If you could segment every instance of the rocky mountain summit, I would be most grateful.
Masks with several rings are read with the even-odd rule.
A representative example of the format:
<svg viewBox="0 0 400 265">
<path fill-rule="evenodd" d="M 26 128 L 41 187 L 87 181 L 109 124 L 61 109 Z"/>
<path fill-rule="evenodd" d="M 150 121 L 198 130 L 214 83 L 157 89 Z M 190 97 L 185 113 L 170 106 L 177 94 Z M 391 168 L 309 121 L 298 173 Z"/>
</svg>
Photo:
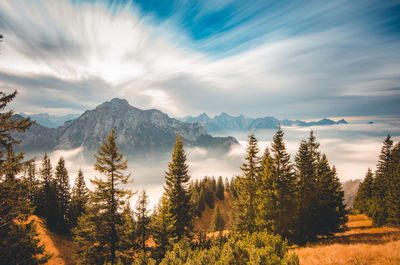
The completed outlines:
<svg viewBox="0 0 400 265">
<path fill-rule="evenodd" d="M 142 110 L 129 105 L 128 100 L 115 98 L 110 101 L 103 103 L 92 110 L 88 110 L 76 119 L 65 122 L 64 125 L 57 128 L 47 128 L 38 124 L 34 124 L 30 130 L 25 133 L 20 135 L 22 142 L 19 148 L 25 151 L 50 151 L 60 149 L 71 149 L 79 147 L 83 147 L 89 151 L 95 151 L 108 134 L 114 129 L 117 136 L 117 142 L 123 152 L 129 155 L 140 155 L 171 151 L 177 134 L 181 135 L 184 141 L 187 146 L 194 146 L 223 151 L 228 151 L 232 145 L 239 144 L 234 137 L 213 137 L 207 133 L 201 124 L 197 123 L 188 123 L 171 118 L 166 114 L 156 109 Z"/>
</svg>

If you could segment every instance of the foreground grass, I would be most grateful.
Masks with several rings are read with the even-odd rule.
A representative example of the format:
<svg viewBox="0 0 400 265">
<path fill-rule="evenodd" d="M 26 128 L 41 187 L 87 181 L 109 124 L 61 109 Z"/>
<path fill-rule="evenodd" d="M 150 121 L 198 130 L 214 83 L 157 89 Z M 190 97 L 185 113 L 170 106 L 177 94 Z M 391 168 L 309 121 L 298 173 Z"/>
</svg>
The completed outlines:
<svg viewBox="0 0 400 265">
<path fill-rule="evenodd" d="M 306 247 L 302 247 L 294 250 L 298 255 L 300 260 L 300 264 L 309 265 L 319 265 L 323 264 L 332 265 L 370 265 L 374 264 L 378 265 L 400 264 L 400 229 L 388 227 L 373 227 L 371 220 L 364 215 L 349 216 L 348 229 L 350 230 L 343 233 L 337 234 L 331 239 L 325 239 Z M 37 229 L 41 243 L 45 245 L 46 251 L 54 254 L 49 263 L 51 265 L 60 264 L 71 265 L 76 263 L 73 257 L 73 244 L 70 238 L 66 236 L 53 233 L 46 228 L 43 220 L 33 215 L 33 217 L 37 223 Z M 207 227 L 209 221 L 207 217 L 203 224 L 199 224 Z"/>
<path fill-rule="evenodd" d="M 334 238 L 324 240 L 306 247 L 299 248 L 295 250 L 298 255 L 300 260 L 300 264 L 308 265 L 327 264 L 338 265 L 361 264 L 359 265 L 378 264 L 382 265 L 391 264 L 400 264 L 400 229 L 388 227 L 373 227 L 370 219 L 364 215 L 357 215 L 353 216 L 349 216 L 348 224 L 349 230 L 343 233 L 336 234 Z"/>
</svg>

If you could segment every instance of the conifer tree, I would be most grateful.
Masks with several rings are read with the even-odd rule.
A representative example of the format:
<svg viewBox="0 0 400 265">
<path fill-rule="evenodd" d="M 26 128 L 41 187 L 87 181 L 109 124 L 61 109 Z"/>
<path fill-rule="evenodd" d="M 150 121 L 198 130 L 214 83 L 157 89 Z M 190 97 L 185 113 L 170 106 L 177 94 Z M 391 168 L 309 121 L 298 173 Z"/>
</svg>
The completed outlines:
<svg viewBox="0 0 400 265">
<path fill-rule="evenodd" d="M 224 193 L 225 189 L 223 181 L 221 176 L 219 176 L 217 183 L 216 191 L 216 195 L 218 199 L 223 200 L 224 200 Z"/>
<path fill-rule="evenodd" d="M 10 111 L 4 113 L 0 113 L 0 254 L 0 264 L 19 264 L 23 265 L 27 264 L 43 264 L 47 262 L 51 255 L 44 253 L 44 246 L 39 244 L 39 239 L 37 237 L 36 227 L 34 221 L 29 219 L 33 211 L 33 207 L 29 198 L 29 187 L 26 181 L 16 176 L 21 173 L 23 157 L 23 153 L 15 154 L 13 150 L 14 146 L 21 142 L 13 137 L 15 132 L 23 132 L 29 128 L 32 124 L 29 118 L 25 119 L 17 120 L 12 117 L 14 111 Z M 8 103 L 16 97 L 17 91 L 8 95 L 0 91 L 0 110 L 4 110 Z"/>
<path fill-rule="evenodd" d="M 32 158 L 32 160 L 27 161 L 23 164 L 25 181 L 27 181 L 29 187 L 28 191 L 29 195 L 28 194 L 29 200 L 33 206 L 37 206 L 37 198 L 39 190 L 39 184 L 36 177 L 36 169 L 35 162 Z"/>
<path fill-rule="evenodd" d="M 56 225 L 58 230 L 65 232 L 68 232 L 70 227 L 70 218 L 69 220 L 70 215 L 71 193 L 70 189 L 69 178 L 67 170 L 65 166 L 65 161 L 63 157 L 60 157 L 58 163 L 56 167 L 55 176 L 56 191 L 57 205 L 57 209 L 52 209 L 57 211 L 57 221 Z"/>
<path fill-rule="evenodd" d="M 324 153 L 318 163 L 317 170 L 318 181 L 317 184 L 317 206 L 316 208 L 319 214 L 316 218 L 315 228 L 313 231 L 312 236 L 317 235 L 329 236 L 335 233 L 344 231 L 348 213 L 344 200 L 344 193 L 339 179 L 337 175 L 335 167 L 330 168 L 326 155 Z M 314 239 L 311 236 L 310 239 Z"/>
<path fill-rule="evenodd" d="M 111 133 L 107 138 L 100 146 L 98 153 L 95 157 L 96 161 L 94 168 L 105 176 L 105 179 L 96 178 L 90 182 L 96 187 L 92 194 L 90 206 L 87 213 L 78 218 L 78 225 L 74 230 L 74 238 L 76 243 L 80 249 L 78 253 L 81 263 L 89 263 L 94 261 L 97 264 L 109 263 L 113 265 L 118 263 L 126 255 L 128 250 L 123 248 L 126 244 L 121 243 L 121 236 L 124 232 L 123 230 L 125 226 L 122 211 L 126 200 L 133 194 L 128 190 L 117 187 L 129 183 L 130 174 L 126 175 L 121 171 L 127 170 L 127 160 L 124 160 L 123 155 L 119 153 L 114 130 Z M 88 228 L 92 229 L 92 233 L 89 234 Z"/>
<path fill-rule="evenodd" d="M 41 178 L 41 186 L 40 197 L 38 203 L 38 214 L 46 218 L 48 227 L 52 229 L 56 228 L 57 218 L 57 209 L 58 207 L 57 202 L 56 185 L 55 181 L 53 177 L 52 168 L 50 159 L 45 152 L 42 162 L 42 166 L 40 170 L 39 169 L 39 174 Z"/>
<path fill-rule="evenodd" d="M 140 249 L 144 251 L 146 251 L 146 241 L 149 239 L 150 235 L 150 231 L 149 226 L 150 222 L 149 211 L 147 208 L 148 202 L 148 197 L 144 189 L 142 192 L 139 197 L 137 202 L 135 215 L 136 213 L 136 225 L 137 241 Z"/>
<path fill-rule="evenodd" d="M 317 166 L 320 156 L 318 149 L 319 145 L 316 140 L 312 130 L 311 132 L 308 141 L 303 140 L 300 145 L 299 149 L 295 158 L 295 164 L 298 181 L 297 213 L 296 227 L 296 233 L 300 241 L 304 242 L 315 239 L 317 234 L 316 227 L 320 213 L 318 207 L 318 200 L 323 199 L 318 197 L 318 189 L 317 185 L 319 181 L 317 173 Z"/>
<path fill-rule="evenodd" d="M 78 217 L 84 213 L 88 202 L 89 196 L 89 190 L 87 189 L 83 174 L 81 169 L 79 169 L 78 174 L 78 175 L 75 180 L 72 194 L 71 203 L 71 210 L 70 214 L 71 226 L 74 227 L 77 225 Z"/>
<path fill-rule="evenodd" d="M 276 195 L 277 199 L 277 203 L 274 215 L 276 219 L 274 229 L 274 234 L 279 234 L 285 238 L 293 236 L 296 208 L 296 196 L 297 188 L 296 177 L 293 172 L 293 168 L 290 161 L 290 156 L 287 152 L 283 139 L 284 133 L 280 127 L 273 138 L 273 141 L 271 147 L 271 151 L 273 170 L 273 177 L 276 181 L 277 185 L 277 190 Z"/>
<path fill-rule="evenodd" d="M 205 177 L 201 183 L 201 184 L 204 188 L 203 189 L 204 193 L 203 191 L 205 201 L 210 208 L 212 209 L 214 208 L 215 200 L 214 191 L 213 182 L 211 178 Z"/>
<path fill-rule="evenodd" d="M 121 254 L 121 260 L 122 264 L 135 264 L 136 258 L 141 252 L 138 253 L 139 246 L 137 240 L 137 225 L 134 218 L 134 213 L 130 205 L 129 200 L 123 209 L 122 216 L 122 222 L 123 226 L 120 240 L 121 244 L 121 249 L 129 250 Z M 132 255 L 132 251 L 136 251 L 134 255 Z"/>
<path fill-rule="evenodd" d="M 210 232 L 223 231 L 225 227 L 225 222 L 222 214 L 218 205 L 217 205 L 214 210 L 214 212 L 211 220 L 210 229 L 209 227 Z"/>
<path fill-rule="evenodd" d="M 152 236 L 156 246 L 154 248 L 152 254 L 153 258 L 158 259 L 156 260 L 161 261 L 172 242 L 170 235 L 172 228 L 170 221 L 172 217 L 169 211 L 169 202 L 164 194 L 161 198 L 159 203 L 153 213 L 151 222 Z"/>
<path fill-rule="evenodd" d="M 370 214 L 371 204 L 373 199 L 374 193 L 374 177 L 373 173 L 371 169 L 368 169 L 368 170 L 364 179 L 360 184 L 359 187 L 358 191 L 356 195 L 353 208 L 357 210 L 361 213 L 363 213 L 369 216 Z"/>
<path fill-rule="evenodd" d="M 387 199 L 388 215 L 388 223 L 395 225 L 400 225 L 400 141 L 394 147 L 391 152 L 391 157 L 389 162 L 388 173 L 390 177 L 388 181 L 388 190 L 386 198 Z"/>
<path fill-rule="evenodd" d="M 391 157 L 391 153 L 393 142 L 390 135 L 385 138 L 380 154 L 374 181 L 374 189 L 375 189 L 373 202 L 372 203 L 372 217 L 374 224 L 381 225 L 385 224 L 387 222 L 388 214 L 388 207 L 386 198 L 388 190 L 389 182 L 388 184 L 389 176 L 389 162 Z"/>
<path fill-rule="evenodd" d="M 171 216 L 170 222 L 171 226 L 170 235 L 176 243 L 183 238 L 192 238 L 193 222 L 190 200 L 191 196 L 188 185 L 190 178 L 188 174 L 188 166 L 186 162 L 187 158 L 183 148 L 183 142 L 180 136 L 178 134 L 172 155 L 172 160 L 168 165 L 168 171 L 165 172 L 165 183 L 164 187 L 166 199 L 168 200 L 168 210 Z"/>
<path fill-rule="evenodd" d="M 279 194 L 278 185 L 277 179 L 273 176 L 273 168 L 272 159 L 268 146 L 264 152 L 261 163 L 260 174 L 258 180 L 256 194 L 257 211 L 255 223 L 256 223 L 258 231 L 265 231 L 272 232 L 276 231 L 277 221 L 277 215 L 278 199 L 277 195 Z"/>
<path fill-rule="evenodd" d="M 237 178 L 237 182 L 234 187 L 237 191 L 237 198 L 234 198 L 232 206 L 235 210 L 233 214 L 233 227 L 236 231 L 253 233 L 256 229 L 255 223 L 256 213 L 256 207 L 257 207 L 255 199 L 256 191 L 256 183 L 260 170 L 260 159 L 258 156 L 259 150 L 258 145 L 258 141 L 254 135 L 250 135 L 249 138 L 245 160 L 241 168 L 243 175 Z"/>
</svg>

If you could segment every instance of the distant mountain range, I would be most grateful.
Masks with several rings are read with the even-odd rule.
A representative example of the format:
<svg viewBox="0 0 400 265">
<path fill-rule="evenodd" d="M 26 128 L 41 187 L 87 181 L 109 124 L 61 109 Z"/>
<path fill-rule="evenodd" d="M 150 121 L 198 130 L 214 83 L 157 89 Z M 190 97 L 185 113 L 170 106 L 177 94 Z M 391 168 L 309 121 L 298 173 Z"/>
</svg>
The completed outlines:
<svg viewBox="0 0 400 265">
<path fill-rule="evenodd" d="M 187 116 L 180 120 L 191 123 L 198 123 L 202 124 L 207 131 L 211 133 L 215 132 L 226 131 L 247 131 L 259 129 L 277 129 L 279 125 L 286 126 L 299 126 L 303 127 L 310 126 L 319 126 L 339 124 L 347 124 L 346 120 L 342 119 L 336 122 L 332 120 L 324 118 L 318 121 L 313 121 L 309 122 L 298 120 L 279 120 L 273 117 L 267 116 L 263 118 L 249 118 L 242 115 L 235 117 L 224 112 L 219 115 L 217 115 L 213 118 L 211 118 L 206 114 L 204 113 L 196 117 Z"/>
<path fill-rule="evenodd" d="M 23 117 L 31 117 L 32 120 L 36 121 L 36 123 L 49 128 L 56 128 L 62 126 L 67 121 L 75 119 L 79 117 L 81 115 L 76 114 L 60 115 L 52 115 L 45 113 L 36 114 L 32 114 L 18 113 Z"/>
<path fill-rule="evenodd" d="M 213 137 L 206 132 L 201 124 L 195 123 L 188 123 L 171 118 L 166 114 L 156 109 L 142 110 L 129 105 L 127 100 L 115 98 L 110 101 L 103 103 L 92 110 L 87 110 L 77 118 L 64 123 L 64 125 L 56 128 L 50 128 L 43 126 L 38 123 L 33 125 L 27 132 L 17 135 L 23 140 L 18 149 L 30 152 L 38 152 L 51 151 L 59 149 L 70 149 L 81 147 L 89 151 L 94 152 L 110 132 L 113 127 L 117 136 L 117 142 L 121 150 L 127 155 L 141 155 L 154 154 L 171 151 L 177 134 L 181 134 L 186 146 L 204 147 L 210 150 L 216 150 L 225 152 L 229 150 L 232 145 L 238 144 L 237 140 L 232 137 Z M 22 115 L 15 115 L 15 118 L 22 119 Z"/>
</svg>

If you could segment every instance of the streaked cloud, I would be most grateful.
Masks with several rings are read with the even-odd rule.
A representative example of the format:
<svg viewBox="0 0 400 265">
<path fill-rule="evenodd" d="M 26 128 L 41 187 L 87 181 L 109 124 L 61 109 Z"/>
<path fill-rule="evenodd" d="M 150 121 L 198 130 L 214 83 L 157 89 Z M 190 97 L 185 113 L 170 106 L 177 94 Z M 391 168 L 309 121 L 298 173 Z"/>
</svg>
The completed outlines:
<svg viewBox="0 0 400 265">
<path fill-rule="evenodd" d="M 400 26 L 400 17 L 395 11 L 400 9 L 398 1 L 288 1 L 245 2 L 241 1 L 134 1 L 115 1 L 5 0 L 0 3 L 0 32 L 6 39 L 1 45 L 0 70 L 0 90 L 19 89 L 20 95 L 13 107 L 21 112 L 79 113 L 113 97 L 125 97 L 136 107 L 161 109 L 174 116 L 194 115 L 204 112 L 214 114 L 224 111 L 237 115 L 258 116 L 273 115 L 279 118 L 318 118 L 327 116 L 394 115 L 400 113 L 400 92 L 398 86 L 400 75 Z"/>
</svg>

